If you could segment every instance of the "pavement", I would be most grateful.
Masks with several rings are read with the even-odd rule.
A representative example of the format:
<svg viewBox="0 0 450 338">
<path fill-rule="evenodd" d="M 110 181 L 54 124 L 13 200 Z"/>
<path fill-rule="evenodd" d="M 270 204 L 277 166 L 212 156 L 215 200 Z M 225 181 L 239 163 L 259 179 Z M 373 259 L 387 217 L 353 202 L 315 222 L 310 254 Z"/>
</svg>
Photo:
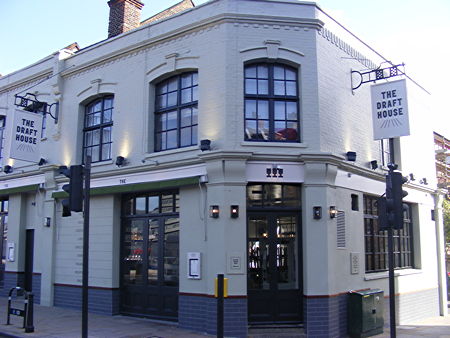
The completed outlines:
<svg viewBox="0 0 450 338">
<path fill-rule="evenodd" d="M 6 325 L 7 319 L 7 298 L 0 296 L 0 337 L 35 337 L 58 338 L 81 338 L 81 311 L 65 308 L 34 305 L 34 333 L 25 333 L 23 327 L 23 318 L 18 316 L 10 315 L 11 325 Z M 185 338 L 204 337 L 212 336 L 178 328 L 177 324 L 146 319 L 124 316 L 112 316 L 88 313 L 88 337 L 93 338 L 164 338 L 181 337 Z M 405 337 L 412 338 L 421 337 L 450 338 L 450 316 L 444 317 L 435 317 L 406 325 L 397 326 L 397 337 Z M 296 332 L 266 332 L 258 330 L 250 330 L 249 337 L 273 338 L 280 337 L 306 337 L 301 329 Z M 23 301 L 19 302 L 13 302 L 13 308 L 23 308 Z M 384 333 L 373 337 L 390 337 L 389 330 L 385 329 Z"/>
</svg>

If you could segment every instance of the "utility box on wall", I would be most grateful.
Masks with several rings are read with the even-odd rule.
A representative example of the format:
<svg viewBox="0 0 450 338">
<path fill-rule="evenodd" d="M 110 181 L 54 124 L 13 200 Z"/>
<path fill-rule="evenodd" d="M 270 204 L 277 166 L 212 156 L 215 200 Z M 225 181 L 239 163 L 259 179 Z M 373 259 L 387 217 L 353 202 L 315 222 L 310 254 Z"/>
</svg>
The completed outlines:
<svg viewBox="0 0 450 338">
<path fill-rule="evenodd" d="M 350 292 L 348 300 L 348 332 L 351 337 L 367 337 L 382 333 L 383 333 L 384 317 L 383 313 L 384 309 L 384 291 L 377 289 L 354 292 Z"/>
</svg>

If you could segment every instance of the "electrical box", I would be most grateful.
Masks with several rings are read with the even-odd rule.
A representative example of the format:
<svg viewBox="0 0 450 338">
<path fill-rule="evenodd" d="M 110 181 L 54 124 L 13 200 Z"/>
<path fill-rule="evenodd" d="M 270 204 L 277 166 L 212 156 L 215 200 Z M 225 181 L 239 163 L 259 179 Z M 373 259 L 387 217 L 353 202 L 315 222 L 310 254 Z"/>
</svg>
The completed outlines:
<svg viewBox="0 0 450 338">
<path fill-rule="evenodd" d="M 377 289 L 370 289 L 372 290 L 367 290 L 355 292 L 353 291 L 349 293 L 348 302 L 348 332 L 351 337 L 367 337 L 382 333 L 383 333 L 384 319 L 384 291 Z"/>
<path fill-rule="evenodd" d="M 200 252 L 188 252 L 187 255 L 187 278 L 190 279 L 201 279 L 201 256 Z"/>
</svg>

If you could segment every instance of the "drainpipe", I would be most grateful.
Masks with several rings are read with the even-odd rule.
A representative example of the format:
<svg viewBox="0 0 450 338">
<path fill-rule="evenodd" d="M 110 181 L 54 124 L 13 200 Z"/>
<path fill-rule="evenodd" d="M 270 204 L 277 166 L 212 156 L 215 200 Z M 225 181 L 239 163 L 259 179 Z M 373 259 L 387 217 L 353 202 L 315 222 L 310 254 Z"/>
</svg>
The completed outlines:
<svg viewBox="0 0 450 338">
<path fill-rule="evenodd" d="M 435 210 L 434 208 L 435 224 L 436 238 L 438 277 L 439 298 L 440 310 L 440 315 L 444 316 L 448 315 L 447 284 L 447 280 L 445 264 L 445 241 L 443 225 L 443 211 L 442 206 L 444 194 L 444 191 L 439 189 L 434 192 Z"/>
</svg>

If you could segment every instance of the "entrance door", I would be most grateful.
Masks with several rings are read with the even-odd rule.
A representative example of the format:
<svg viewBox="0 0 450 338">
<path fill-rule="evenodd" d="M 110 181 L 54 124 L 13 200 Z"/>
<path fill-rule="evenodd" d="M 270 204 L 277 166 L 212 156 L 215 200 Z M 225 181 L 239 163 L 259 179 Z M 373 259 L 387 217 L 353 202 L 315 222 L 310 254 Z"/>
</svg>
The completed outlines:
<svg viewBox="0 0 450 338">
<path fill-rule="evenodd" d="M 126 219 L 124 224 L 122 258 L 121 312 L 123 313 L 172 320 L 176 320 L 178 311 L 179 271 L 179 217 L 165 216 L 167 217 L 145 217 Z"/>
<path fill-rule="evenodd" d="M 300 249 L 298 231 L 298 215 L 294 213 L 276 213 L 253 214 L 249 212 L 248 221 L 248 294 L 249 322 L 258 323 L 287 323 L 300 322 L 302 318 L 302 295 L 299 275 L 300 267 Z"/>
</svg>

